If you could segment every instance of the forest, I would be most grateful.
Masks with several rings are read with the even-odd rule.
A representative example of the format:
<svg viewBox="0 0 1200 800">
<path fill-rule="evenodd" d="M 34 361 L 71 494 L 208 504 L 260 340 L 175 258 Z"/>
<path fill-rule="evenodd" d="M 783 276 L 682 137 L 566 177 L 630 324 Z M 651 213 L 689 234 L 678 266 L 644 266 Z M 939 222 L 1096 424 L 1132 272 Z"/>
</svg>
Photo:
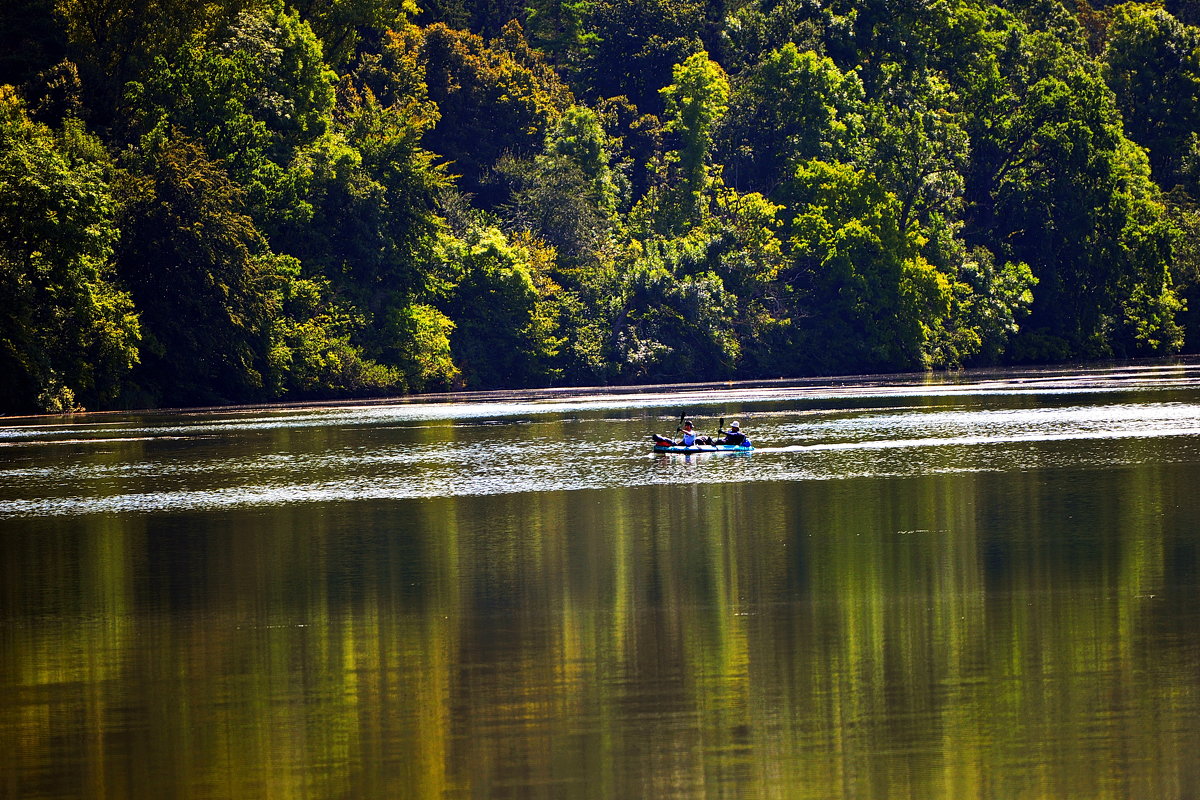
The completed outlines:
<svg viewBox="0 0 1200 800">
<path fill-rule="evenodd" d="M 1200 351 L 1200 0 L 1137 3 L 1037 0 L 234 0 L 6 0 L 0 7 L 0 393 L 0 414 L 348 398 L 466 389 L 772 378 L 1151 356 Z"/>
</svg>

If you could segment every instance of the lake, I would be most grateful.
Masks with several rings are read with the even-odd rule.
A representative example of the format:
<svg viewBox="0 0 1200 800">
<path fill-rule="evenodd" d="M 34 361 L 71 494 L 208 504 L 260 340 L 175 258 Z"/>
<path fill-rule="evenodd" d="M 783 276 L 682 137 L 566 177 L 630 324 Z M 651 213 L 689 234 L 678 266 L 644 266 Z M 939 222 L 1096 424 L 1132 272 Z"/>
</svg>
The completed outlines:
<svg viewBox="0 0 1200 800">
<path fill-rule="evenodd" d="M 635 389 L 478 394 L 330 406 L 0 419 L 0 798 L 912 798 L 1200 798 L 1200 360 L 1098 367 Z M 751 454 L 651 455 L 649 433 L 673 433 L 683 412 L 704 432 L 737 418 L 758 448 Z"/>
</svg>

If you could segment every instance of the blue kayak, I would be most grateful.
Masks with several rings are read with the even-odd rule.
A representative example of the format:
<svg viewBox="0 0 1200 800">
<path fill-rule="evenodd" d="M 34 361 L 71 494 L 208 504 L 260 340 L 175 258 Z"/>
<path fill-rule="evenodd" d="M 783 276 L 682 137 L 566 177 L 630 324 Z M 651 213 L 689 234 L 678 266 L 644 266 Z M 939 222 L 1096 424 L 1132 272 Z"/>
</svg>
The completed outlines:
<svg viewBox="0 0 1200 800">
<path fill-rule="evenodd" d="M 704 445 L 700 444 L 688 446 L 680 445 L 656 445 L 652 448 L 655 453 L 689 454 L 710 453 L 743 453 L 750 452 L 754 449 L 752 444 L 736 445 Z"/>
</svg>

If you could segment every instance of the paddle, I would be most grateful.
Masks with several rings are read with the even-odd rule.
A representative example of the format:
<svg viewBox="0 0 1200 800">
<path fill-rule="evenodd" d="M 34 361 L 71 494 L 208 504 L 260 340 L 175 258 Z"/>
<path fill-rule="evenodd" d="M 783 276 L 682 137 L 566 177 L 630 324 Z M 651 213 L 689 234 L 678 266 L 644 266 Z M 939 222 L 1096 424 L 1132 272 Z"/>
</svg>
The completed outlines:
<svg viewBox="0 0 1200 800">
<path fill-rule="evenodd" d="M 721 417 L 719 422 L 718 431 L 718 438 L 723 437 L 724 433 L 723 429 L 724 427 L 724 417 Z M 714 444 L 719 444 L 723 442 L 723 438 L 721 442 L 714 440 Z"/>
</svg>

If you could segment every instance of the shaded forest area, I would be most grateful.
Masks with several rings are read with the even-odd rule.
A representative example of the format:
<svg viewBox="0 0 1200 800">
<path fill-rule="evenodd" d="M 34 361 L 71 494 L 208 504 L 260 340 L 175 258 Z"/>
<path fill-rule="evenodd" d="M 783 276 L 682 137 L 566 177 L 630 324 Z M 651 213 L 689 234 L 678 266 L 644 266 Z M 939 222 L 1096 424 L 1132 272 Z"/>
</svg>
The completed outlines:
<svg viewBox="0 0 1200 800">
<path fill-rule="evenodd" d="M 6 0 L 0 17 L 0 413 L 372 396 L 445 389 L 779 377 L 1168 354 L 1200 347 L 1200 1 L 1066 5 L 1058 0 L 437 0 Z"/>
</svg>

